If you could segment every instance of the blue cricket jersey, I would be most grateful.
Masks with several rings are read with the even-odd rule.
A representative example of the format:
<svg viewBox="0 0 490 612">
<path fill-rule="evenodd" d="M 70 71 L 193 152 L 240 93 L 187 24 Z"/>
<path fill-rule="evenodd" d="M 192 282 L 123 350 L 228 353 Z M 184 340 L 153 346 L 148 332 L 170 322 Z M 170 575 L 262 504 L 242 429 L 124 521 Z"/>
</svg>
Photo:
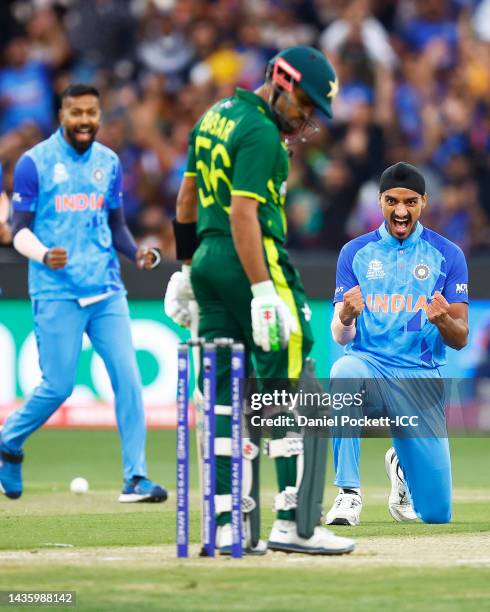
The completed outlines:
<svg viewBox="0 0 490 612">
<path fill-rule="evenodd" d="M 35 146 L 24 154 L 17 163 L 14 173 L 14 185 L 13 204 L 15 210 L 35 212 L 32 230 L 42 243 L 51 248 L 55 246 L 64 247 L 68 253 L 68 264 L 64 269 L 54 270 L 36 261 L 29 260 L 29 294 L 36 299 L 75 299 L 124 290 L 117 256 L 112 244 L 112 235 L 108 222 L 108 210 L 122 206 L 122 175 L 120 161 L 115 152 L 96 141 L 81 155 L 66 141 L 61 128 L 50 137 Z"/>
<path fill-rule="evenodd" d="M 368 358 L 389 366 L 417 368 L 435 368 L 446 364 L 445 345 L 436 326 L 428 321 L 424 307 L 438 289 L 449 303 L 468 302 L 468 275 L 466 261 L 463 253 L 459 247 L 435 232 L 425 228 L 418 222 L 414 231 L 407 239 L 401 242 L 389 233 L 384 223 L 376 230 L 352 240 L 342 248 L 338 261 L 334 303 L 342 301 L 344 292 L 359 284 L 365 303 L 365 309 L 358 318 L 356 336 L 346 347 L 346 354 L 362 354 Z"/>
</svg>

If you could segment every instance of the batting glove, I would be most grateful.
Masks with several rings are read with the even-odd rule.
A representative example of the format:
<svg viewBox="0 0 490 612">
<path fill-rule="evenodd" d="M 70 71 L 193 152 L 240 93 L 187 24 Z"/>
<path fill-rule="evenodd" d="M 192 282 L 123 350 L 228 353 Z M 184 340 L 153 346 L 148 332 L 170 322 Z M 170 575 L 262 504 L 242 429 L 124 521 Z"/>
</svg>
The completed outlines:
<svg viewBox="0 0 490 612">
<path fill-rule="evenodd" d="M 279 296 L 276 291 L 272 281 L 265 281 L 251 286 L 253 297 L 251 304 L 251 313 L 253 337 L 255 344 L 267 352 L 272 351 L 278 351 L 287 347 L 290 335 L 292 331 L 296 331 L 297 327 L 296 321 L 287 305 Z"/>
<path fill-rule="evenodd" d="M 190 276 L 191 266 L 184 264 L 181 271 L 175 272 L 170 279 L 166 291 L 164 301 L 164 308 L 165 312 L 174 322 L 183 327 L 189 328 L 198 314 L 198 310 L 190 280 Z"/>
</svg>

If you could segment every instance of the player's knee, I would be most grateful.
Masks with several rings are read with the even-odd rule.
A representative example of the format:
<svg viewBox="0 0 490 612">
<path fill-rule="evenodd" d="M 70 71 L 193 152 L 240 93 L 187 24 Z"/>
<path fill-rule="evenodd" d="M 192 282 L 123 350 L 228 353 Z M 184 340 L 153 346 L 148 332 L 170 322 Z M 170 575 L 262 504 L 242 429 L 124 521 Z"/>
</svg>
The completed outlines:
<svg viewBox="0 0 490 612">
<path fill-rule="evenodd" d="M 370 378 L 369 368 L 362 359 L 351 355 L 344 355 L 334 362 L 330 371 L 330 378 Z"/>
</svg>

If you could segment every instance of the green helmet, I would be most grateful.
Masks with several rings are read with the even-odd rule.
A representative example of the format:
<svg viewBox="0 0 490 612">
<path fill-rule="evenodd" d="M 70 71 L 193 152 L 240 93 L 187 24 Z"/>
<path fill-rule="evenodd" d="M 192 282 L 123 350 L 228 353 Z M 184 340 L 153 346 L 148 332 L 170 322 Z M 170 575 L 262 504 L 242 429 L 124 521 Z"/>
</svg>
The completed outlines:
<svg viewBox="0 0 490 612">
<path fill-rule="evenodd" d="M 334 68 L 324 54 L 314 48 L 305 46 L 297 46 L 287 48 L 279 53 L 270 60 L 267 71 L 267 78 L 289 92 L 296 86 L 303 90 L 308 96 L 317 109 L 324 113 L 327 117 L 332 118 L 332 110 L 331 106 L 339 87 L 337 78 Z"/>
</svg>

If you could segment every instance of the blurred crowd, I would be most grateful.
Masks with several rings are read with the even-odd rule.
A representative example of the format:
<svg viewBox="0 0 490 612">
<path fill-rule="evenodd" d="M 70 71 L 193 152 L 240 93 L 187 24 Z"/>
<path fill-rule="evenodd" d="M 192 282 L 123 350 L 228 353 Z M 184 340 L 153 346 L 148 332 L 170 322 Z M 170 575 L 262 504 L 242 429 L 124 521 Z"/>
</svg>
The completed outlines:
<svg viewBox="0 0 490 612">
<path fill-rule="evenodd" d="M 300 250 L 338 250 L 347 240 L 377 227 L 382 222 L 377 203 L 377 180 L 385 166 L 403 159 L 424 169 L 430 199 L 424 222 L 460 245 L 468 255 L 490 250 L 490 0 L 1 0 L 0 5 L 2 60 L 0 67 L 0 161 L 3 166 L 5 191 L 11 193 L 13 168 L 19 155 L 54 130 L 60 93 L 71 82 L 90 82 L 100 87 L 104 121 L 97 138 L 115 150 L 122 160 L 124 179 L 124 203 L 127 222 L 140 243 L 159 246 L 167 257 L 173 257 L 174 249 L 171 225 L 177 191 L 185 165 L 188 132 L 199 116 L 213 101 L 233 93 L 235 86 L 255 89 L 263 80 L 265 64 L 278 50 L 297 44 L 317 45 L 331 60 L 339 75 L 340 91 L 334 103 L 334 119 L 328 122 L 319 118 L 321 129 L 309 143 L 294 147 L 286 205 L 289 224 L 289 247 Z"/>
</svg>

